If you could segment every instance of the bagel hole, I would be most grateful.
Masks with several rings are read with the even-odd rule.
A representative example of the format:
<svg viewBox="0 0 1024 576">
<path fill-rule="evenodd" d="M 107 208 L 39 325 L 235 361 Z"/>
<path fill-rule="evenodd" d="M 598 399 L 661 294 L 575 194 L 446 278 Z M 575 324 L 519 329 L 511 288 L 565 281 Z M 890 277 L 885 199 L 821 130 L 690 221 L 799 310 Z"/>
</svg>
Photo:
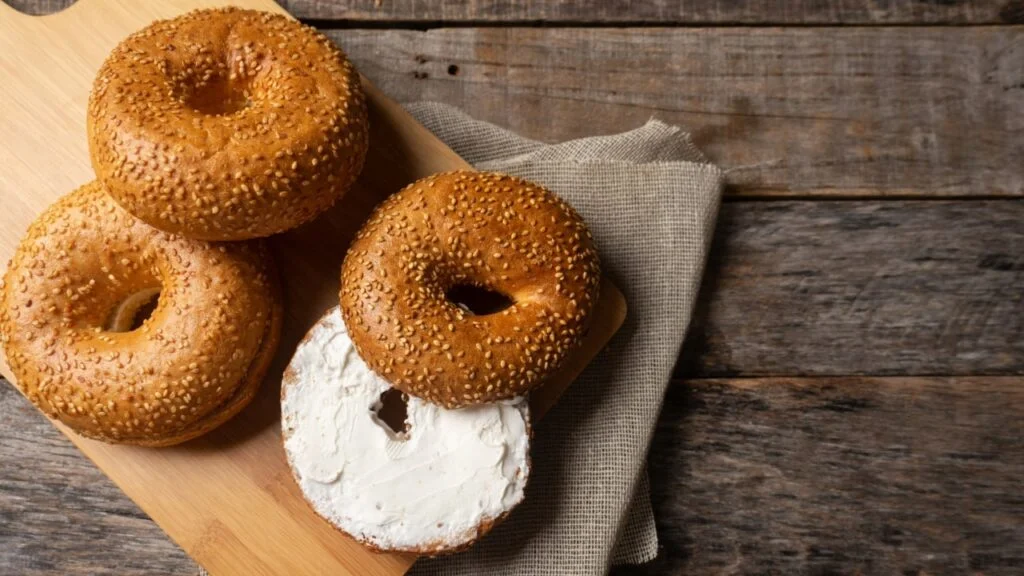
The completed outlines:
<svg viewBox="0 0 1024 576">
<path fill-rule="evenodd" d="M 160 288 L 149 288 L 135 293 L 123 300 L 111 314 L 105 328 L 111 332 L 130 332 L 138 329 L 149 319 L 159 304 Z"/>
<path fill-rule="evenodd" d="M 217 75 L 204 82 L 193 85 L 183 99 L 185 104 L 194 110 L 202 114 L 216 116 L 229 115 L 240 111 L 248 107 L 250 103 L 247 88 L 240 82 L 234 82 L 222 75 Z"/>
<path fill-rule="evenodd" d="M 503 293 L 475 285 L 469 284 L 457 284 L 447 291 L 446 298 L 454 305 L 474 315 L 483 316 L 498 313 L 512 306 L 515 302 Z"/>
<path fill-rule="evenodd" d="M 374 421 L 384 429 L 392 439 L 404 441 L 408 439 L 409 424 L 407 420 L 408 416 L 408 395 L 395 388 L 390 388 L 380 395 L 379 400 L 372 409 Z"/>
</svg>

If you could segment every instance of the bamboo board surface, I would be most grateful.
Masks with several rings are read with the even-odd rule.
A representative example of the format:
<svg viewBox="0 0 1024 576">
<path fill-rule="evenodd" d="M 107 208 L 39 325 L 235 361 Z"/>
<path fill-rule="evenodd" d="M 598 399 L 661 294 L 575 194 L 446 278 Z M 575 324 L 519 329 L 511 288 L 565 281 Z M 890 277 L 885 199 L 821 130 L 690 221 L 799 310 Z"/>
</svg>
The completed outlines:
<svg viewBox="0 0 1024 576">
<path fill-rule="evenodd" d="M 346 244 L 375 204 L 410 181 L 435 172 L 468 167 L 466 163 L 396 105 L 364 80 L 370 103 L 371 149 L 360 182 L 338 205 L 315 222 L 271 240 L 285 286 L 286 321 L 280 349 L 267 381 L 251 406 L 233 420 L 204 437 L 177 447 L 159 449 L 113 446 L 81 438 L 57 425 L 76 445 L 181 546 L 213 574 L 343 574 L 378 576 L 402 574 L 414 563 L 415 556 L 371 553 L 324 522 L 308 508 L 291 478 L 280 442 L 278 394 L 280 374 L 296 343 L 322 313 L 337 302 L 338 273 Z M 86 146 L 85 107 L 93 76 L 108 52 L 126 35 L 152 21 L 195 9 L 224 3 L 206 0 L 136 2 L 129 0 L 81 0 L 63 12 L 41 18 L 22 15 L 0 3 L 0 195 L 0 263 L 7 263 L 27 226 L 51 202 L 93 178 Z M 596 321 L 582 350 L 549 385 L 531 398 L 535 410 L 543 414 L 614 333 L 625 318 L 625 301 L 617 289 L 605 280 Z M 234 4 L 250 8 L 281 11 L 271 0 L 237 0 Z M 0 374 L 13 381 L 7 366 L 0 360 Z"/>
</svg>

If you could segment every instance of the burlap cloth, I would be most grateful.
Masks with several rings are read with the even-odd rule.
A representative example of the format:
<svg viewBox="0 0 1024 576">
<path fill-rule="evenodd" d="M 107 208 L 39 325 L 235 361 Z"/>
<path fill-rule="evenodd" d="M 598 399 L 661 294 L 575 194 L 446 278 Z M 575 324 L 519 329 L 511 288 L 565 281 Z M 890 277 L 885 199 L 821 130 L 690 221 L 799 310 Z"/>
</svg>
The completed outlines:
<svg viewBox="0 0 1024 576">
<path fill-rule="evenodd" d="M 563 197 L 583 215 L 598 244 L 604 270 L 628 298 L 628 319 L 609 345 L 572 385 L 554 409 L 536 427 L 532 452 L 533 466 L 526 499 L 503 524 L 464 553 L 416 562 L 412 575 L 500 575 L 533 576 L 599 575 L 607 572 L 610 564 L 644 563 L 657 555 L 657 537 L 647 486 L 645 459 L 661 404 L 690 319 L 720 201 L 722 173 L 693 146 L 686 131 L 654 120 L 635 130 L 616 135 L 580 139 L 552 145 L 530 140 L 439 103 L 414 103 L 406 108 L 452 149 L 478 169 L 504 172 L 539 182 Z"/>
</svg>

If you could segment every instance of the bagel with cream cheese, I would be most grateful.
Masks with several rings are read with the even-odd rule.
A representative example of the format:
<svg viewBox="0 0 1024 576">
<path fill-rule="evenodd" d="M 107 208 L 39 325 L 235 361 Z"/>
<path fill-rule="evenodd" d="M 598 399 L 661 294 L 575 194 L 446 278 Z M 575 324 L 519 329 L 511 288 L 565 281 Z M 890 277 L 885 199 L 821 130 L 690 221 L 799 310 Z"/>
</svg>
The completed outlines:
<svg viewBox="0 0 1024 576">
<path fill-rule="evenodd" d="M 282 425 L 285 451 L 292 472 L 307 501 L 320 516 L 362 543 L 377 550 L 434 555 L 462 550 L 484 535 L 522 501 L 529 474 L 530 416 L 526 401 L 504 401 L 450 411 L 412 396 L 406 398 L 404 422 L 389 422 L 385 412 L 398 391 L 368 367 L 351 343 L 338 308 L 333 308 L 310 331 L 298 347 L 284 375 L 282 386 Z"/>
</svg>

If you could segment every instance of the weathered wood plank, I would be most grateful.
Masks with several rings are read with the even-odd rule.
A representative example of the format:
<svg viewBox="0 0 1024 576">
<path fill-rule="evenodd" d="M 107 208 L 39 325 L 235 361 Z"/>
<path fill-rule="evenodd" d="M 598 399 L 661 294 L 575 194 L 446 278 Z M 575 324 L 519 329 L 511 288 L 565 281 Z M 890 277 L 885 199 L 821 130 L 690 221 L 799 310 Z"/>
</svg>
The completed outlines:
<svg viewBox="0 0 1024 576">
<path fill-rule="evenodd" d="M 1017 574 L 1024 565 L 1024 500 L 1018 487 L 1024 470 L 1024 378 L 967 378 L 864 378 L 736 380 L 676 382 L 670 390 L 649 459 L 652 490 L 662 549 L 659 559 L 648 567 L 615 570 L 615 575 L 719 574 L 731 567 L 733 574 L 928 573 Z M 10 386 L 0 382 L 0 519 L 0 573 L 26 575 L 195 574 L 195 565 L 147 520 Z"/>
<path fill-rule="evenodd" d="M 509 2 L 505 0 L 464 0 L 441 2 L 426 0 L 285 0 L 281 3 L 297 17 L 326 20 L 360 20 L 440 23 L 469 22 L 635 23 L 688 24 L 842 24 L 1001 23 L 1020 22 L 1024 16 L 1024 4 L 1015 0 L 889 0 L 881 2 L 866 0 L 695 0 L 684 2 L 669 0 L 648 0 L 640 2 L 628 0 L 594 0 L 530 2 Z"/>
<path fill-rule="evenodd" d="M 638 2 L 627 0 L 598 0 L 534 2 L 521 3 L 504 0 L 465 0 L 442 2 L 426 0 L 280 0 L 281 4 L 297 17 L 322 21 L 364 21 L 426 24 L 520 22 L 580 23 L 743 24 L 981 24 L 1018 23 L 1024 21 L 1024 3 L 1017 0 L 890 0 L 883 2 L 864 0 L 692 0 L 688 2 L 653 0 Z M 2 0 L 27 13 L 47 14 L 72 4 L 74 0 Z"/>
<path fill-rule="evenodd" d="M 763 375 L 892 375 L 1023 374 L 1024 364 L 1024 200 L 958 201 L 727 202 L 723 204 L 701 293 L 679 367 L 679 374 L 700 376 Z"/>
<path fill-rule="evenodd" d="M 435 100 L 457 105 L 476 117 L 489 120 L 536 139 L 552 141 L 631 129 L 654 117 L 688 127 L 703 150 L 728 170 L 729 194 L 764 195 L 1024 195 L 1024 176 L 1018 161 L 1024 153 L 1024 47 L 1021 27 L 1001 28 L 882 28 L 794 29 L 704 28 L 700 29 L 486 28 L 428 30 L 343 30 L 330 32 L 377 87 L 400 101 Z"/>
<path fill-rule="evenodd" d="M 7 382 L 0 378 L 0 477 L 0 574 L 25 576 L 78 575 L 195 575 L 197 570 L 194 563 L 108 479 Z"/>
<path fill-rule="evenodd" d="M 458 105 L 475 116 L 502 124 L 528 136 L 550 141 L 629 129 L 653 116 L 691 128 L 698 144 L 729 171 L 730 195 L 883 195 L 1024 196 L 1024 175 L 1016 161 L 1024 155 L 1024 47 L 1021 27 L 996 28 L 708 29 L 490 29 L 394 30 L 352 30 L 331 32 L 372 80 L 398 100 L 434 99 Z"/>
<path fill-rule="evenodd" d="M 1024 496 L 1020 490 L 1024 469 L 1024 380 L 1020 378 L 972 378 L 947 378 L 695 381 L 671 388 L 649 458 L 652 493 L 662 550 L 658 561 L 647 567 L 616 570 L 616 576 L 679 574 L 951 574 L 1018 575 L 1024 570 Z"/>
</svg>

